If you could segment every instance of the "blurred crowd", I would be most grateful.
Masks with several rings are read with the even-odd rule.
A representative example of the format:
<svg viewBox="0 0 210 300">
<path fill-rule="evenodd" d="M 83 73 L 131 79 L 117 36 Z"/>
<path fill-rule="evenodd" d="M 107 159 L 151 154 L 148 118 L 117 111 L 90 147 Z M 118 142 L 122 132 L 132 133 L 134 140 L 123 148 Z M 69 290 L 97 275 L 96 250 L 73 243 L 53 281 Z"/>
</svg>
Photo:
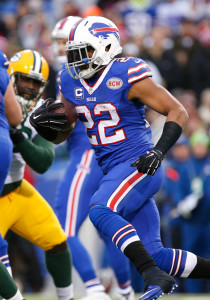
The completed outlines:
<svg viewBox="0 0 210 300">
<path fill-rule="evenodd" d="M 210 72 L 210 0 L 170 0 L 166 1 L 156 0 L 89 0 L 80 5 L 80 1 L 58 0 L 54 1 L 32 0 L 8 1 L 1 1 L 0 8 L 0 48 L 10 57 L 19 50 L 26 49 L 39 50 L 50 64 L 52 69 L 56 69 L 53 59 L 53 53 L 51 45 L 51 30 L 59 19 L 69 15 L 75 15 L 84 17 L 88 15 L 101 15 L 113 20 L 120 30 L 122 44 L 124 48 L 123 55 L 140 57 L 154 64 L 160 73 L 163 85 L 190 109 L 190 121 L 187 130 L 190 135 L 198 127 L 204 127 L 209 131 L 210 113 L 210 88 L 209 84 Z"/>
<path fill-rule="evenodd" d="M 151 67 L 155 80 L 166 88 L 184 105 L 188 112 L 189 118 L 185 131 L 177 143 L 171 150 L 165 162 L 166 178 L 162 189 L 157 198 L 160 208 L 162 221 L 164 242 L 167 247 L 179 247 L 210 259 L 210 160 L 209 151 L 210 141 L 209 137 L 210 129 L 210 0 L 88 0 L 84 1 L 76 0 L 23 0 L 19 1 L 1 0 L 0 7 L 0 47 L 9 58 L 16 52 L 23 49 L 33 49 L 39 51 L 47 60 L 50 65 L 50 81 L 45 97 L 56 97 L 55 83 L 56 79 L 57 67 L 54 61 L 51 43 L 51 31 L 59 19 L 70 15 L 84 17 L 90 15 L 100 15 L 110 19 L 120 28 L 121 42 L 123 49 L 123 56 L 137 56 L 147 61 Z M 146 114 L 147 120 L 151 123 L 154 142 L 158 140 L 164 120 L 164 118 L 153 111 L 147 109 Z M 210 292 L 210 287 L 209 283 L 199 280 L 194 281 L 186 280 L 182 288 L 182 292 Z"/>
</svg>

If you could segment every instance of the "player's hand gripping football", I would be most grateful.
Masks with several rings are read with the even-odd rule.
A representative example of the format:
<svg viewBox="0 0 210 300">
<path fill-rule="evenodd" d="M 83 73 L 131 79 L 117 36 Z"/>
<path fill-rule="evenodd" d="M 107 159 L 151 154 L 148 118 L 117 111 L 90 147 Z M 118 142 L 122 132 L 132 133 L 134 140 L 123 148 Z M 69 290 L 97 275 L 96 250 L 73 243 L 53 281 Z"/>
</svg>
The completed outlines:
<svg viewBox="0 0 210 300">
<path fill-rule="evenodd" d="M 29 120 L 30 120 L 31 125 L 36 128 L 43 127 L 51 129 L 56 131 L 60 131 L 64 130 L 68 123 L 65 113 L 53 113 L 55 110 L 64 106 L 65 105 L 61 102 L 56 101 L 52 99 L 47 99 L 44 104 L 43 104 L 32 113 Z"/>
<path fill-rule="evenodd" d="M 153 176 L 156 172 L 158 168 L 159 168 L 164 157 L 163 153 L 155 148 L 150 151 L 149 151 L 145 154 L 139 157 L 136 161 L 131 164 L 131 167 L 137 167 L 138 171 L 145 174 L 151 175 Z"/>
</svg>

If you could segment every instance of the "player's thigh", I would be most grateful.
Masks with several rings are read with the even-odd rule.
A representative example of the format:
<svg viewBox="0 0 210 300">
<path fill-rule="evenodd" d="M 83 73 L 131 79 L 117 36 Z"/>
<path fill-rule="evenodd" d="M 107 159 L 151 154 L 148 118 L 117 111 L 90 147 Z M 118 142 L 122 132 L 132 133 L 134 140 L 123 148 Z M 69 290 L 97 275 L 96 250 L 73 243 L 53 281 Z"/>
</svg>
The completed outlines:
<svg viewBox="0 0 210 300">
<path fill-rule="evenodd" d="M 149 176 L 145 174 L 140 173 L 134 168 L 130 167 L 130 162 L 124 162 L 114 167 L 108 174 L 104 176 L 100 183 L 100 186 L 98 190 L 91 199 L 90 206 L 99 205 L 104 205 L 117 212 L 124 217 L 136 211 L 150 198 L 158 191 L 162 183 L 163 179 L 163 171 L 160 167 L 154 176 Z"/>
<path fill-rule="evenodd" d="M 16 200 L 12 197 L 13 192 L 5 196 L 0 197 L 0 232 L 3 238 L 4 238 L 7 232 L 18 219 L 20 214 L 19 215 L 19 210 L 16 204 Z"/>
<path fill-rule="evenodd" d="M 100 180 L 103 175 L 97 164 L 94 154 L 93 150 L 85 150 L 81 156 L 78 164 L 78 158 L 71 157 L 72 163 L 68 167 L 66 175 L 71 178 L 70 183 L 68 183 L 68 195 L 67 200 L 65 204 L 61 210 L 61 202 L 60 204 L 60 208 L 57 212 L 62 225 L 66 232 L 67 236 L 73 236 L 77 234 L 80 227 L 83 222 L 87 216 L 88 212 L 89 202 L 92 196 L 98 188 Z M 72 166 L 76 166 L 76 170 L 73 168 L 75 171 L 72 178 Z M 62 199 L 57 199 L 57 203 L 62 201 Z M 61 195 L 61 190 L 60 193 L 60 198 L 62 198 Z"/>
<path fill-rule="evenodd" d="M 66 236 L 58 220 L 51 207 L 31 184 L 24 180 L 23 181 L 17 193 L 12 196 L 16 197 L 18 206 L 21 211 L 21 214 L 16 222 L 11 229 L 15 232 L 46 251 L 61 243 L 66 240 Z"/>
</svg>

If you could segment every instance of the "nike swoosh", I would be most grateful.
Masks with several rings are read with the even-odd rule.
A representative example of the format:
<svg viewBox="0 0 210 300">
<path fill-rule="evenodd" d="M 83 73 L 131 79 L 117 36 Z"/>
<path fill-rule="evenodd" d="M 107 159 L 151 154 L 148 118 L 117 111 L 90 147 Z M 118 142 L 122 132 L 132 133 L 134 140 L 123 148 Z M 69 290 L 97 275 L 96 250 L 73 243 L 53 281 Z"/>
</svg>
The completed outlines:
<svg viewBox="0 0 210 300">
<path fill-rule="evenodd" d="M 144 296 L 151 292 L 155 290 L 158 290 L 158 288 L 155 288 L 149 291 L 142 295 Z"/>
<path fill-rule="evenodd" d="M 39 117 L 43 115 L 36 115 L 38 116 L 33 116 L 33 119 L 37 119 Z"/>
</svg>

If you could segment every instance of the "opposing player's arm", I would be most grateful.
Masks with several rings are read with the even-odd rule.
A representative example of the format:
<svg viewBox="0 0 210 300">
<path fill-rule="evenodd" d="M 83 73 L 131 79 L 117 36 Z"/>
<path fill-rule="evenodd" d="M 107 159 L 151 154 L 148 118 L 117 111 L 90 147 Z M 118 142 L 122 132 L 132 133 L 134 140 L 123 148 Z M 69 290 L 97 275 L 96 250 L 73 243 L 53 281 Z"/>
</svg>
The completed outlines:
<svg viewBox="0 0 210 300">
<path fill-rule="evenodd" d="M 16 98 L 16 97 L 11 79 L 7 87 L 6 91 L 4 95 L 5 107 L 5 114 L 10 125 L 14 126 L 18 125 L 21 121 L 22 117 L 22 111 L 21 107 Z"/>
<path fill-rule="evenodd" d="M 15 143 L 13 142 L 15 147 L 15 151 L 18 151 L 21 155 L 26 163 L 36 172 L 41 174 L 46 172 L 52 164 L 54 160 L 55 154 L 54 149 L 54 145 L 50 142 L 43 138 L 38 134 L 34 137 L 32 141 L 31 141 L 24 137 L 24 136 L 21 132 L 22 136 L 22 139 Z"/>
<path fill-rule="evenodd" d="M 161 164 L 161 162 L 168 151 L 176 142 L 180 136 L 188 118 L 188 114 L 180 102 L 164 88 L 158 85 L 150 78 L 147 78 L 134 84 L 130 89 L 128 93 L 128 99 L 130 100 L 137 99 L 152 109 L 161 114 L 167 116 L 163 131 L 161 136 L 154 148 L 151 152 L 141 156 L 133 163 L 130 165 L 137 168 L 139 172 L 145 173 L 149 175 L 154 175 L 157 170 Z"/>
</svg>

